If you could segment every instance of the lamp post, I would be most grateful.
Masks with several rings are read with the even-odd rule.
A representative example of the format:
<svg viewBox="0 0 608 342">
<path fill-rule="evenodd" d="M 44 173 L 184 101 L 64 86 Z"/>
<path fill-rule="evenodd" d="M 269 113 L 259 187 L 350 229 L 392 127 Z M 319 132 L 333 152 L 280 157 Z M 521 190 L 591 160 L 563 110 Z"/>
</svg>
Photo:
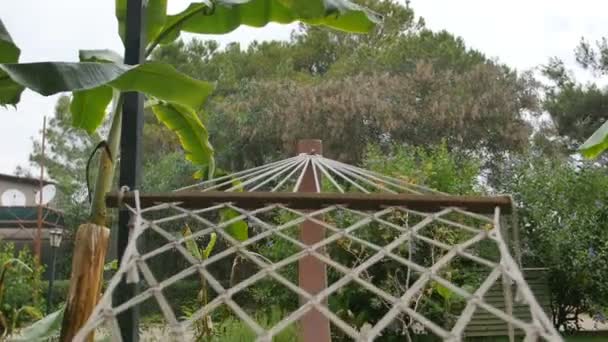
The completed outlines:
<svg viewBox="0 0 608 342">
<path fill-rule="evenodd" d="M 52 252 L 51 268 L 48 291 L 47 298 L 47 316 L 50 312 L 52 296 L 52 292 L 53 284 L 55 276 L 55 269 L 56 257 L 57 251 L 61 244 L 62 238 L 62 233 L 63 235 L 62 229 L 53 229 L 48 233 L 50 234 L 49 239 L 50 244 Z"/>
</svg>

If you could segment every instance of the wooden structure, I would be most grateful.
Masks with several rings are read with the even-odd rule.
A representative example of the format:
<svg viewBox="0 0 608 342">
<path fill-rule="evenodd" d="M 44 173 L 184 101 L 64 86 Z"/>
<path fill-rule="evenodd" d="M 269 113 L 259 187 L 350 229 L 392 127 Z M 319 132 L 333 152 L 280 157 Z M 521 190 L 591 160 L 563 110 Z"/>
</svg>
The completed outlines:
<svg viewBox="0 0 608 342">
<path fill-rule="evenodd" d="M 494 337 L 508 336 L 508 326 L 506 322 L 497 318 L 493 315 L 478 308 L 465 331 L 465 337 L 469 338 Z M 523 268 L 523 275 L 535 296 L 538 302 L 542 307 L 547 315 L 551 315 L 550 304 L 550 297 L 546 274 L 546 269 L 538 268 Z M 487 303 L 496 307 L 502 310 L 506 308 L 503 292 L 502 284 L 497 283 L 485 294 L 484 299 Z M 513 306 L 513 315 L 517 318 L 524 321 L 530 321 L 532 317 L 528 306 L 519 304 L 516 301 Z M 515 329 L 515 335 L 519 336 L 523 335 L 523 330 Z M 514 286 L 512 293 L 516 293 L 516 289 Z"/>
<path fill-rule="evenodd" d="M 529 272 L 525 278 L 520 270 L 517 227 L 508 225 L 509 221 L 517 221 L 510 196 L 452 196 L 423 186 L 323 157 L 320 141 L 310 140 L 299 143 L 297 156 L 207 180 L 167 193 L 143 193 L 125 190 L 105 196 L 108 207 L 117 207 L 131 213 L 132 235 L 123 255 L 121 265 L 93 314 L 76 336 L 76 341 L 83 341 L 103 322 L 112 324 L 112 335 L 129 340 L 138 339 L 125 330 L 124 322 L 136 316 L 138 305 L 149 299 L 157 303 L 172 337 L 187 338 L 196 318 L 207 315 L 220 305 L 225 305 L 249 327 L 261 341 L 270 341 L 287 326 L 298 324 L 302 341 L 330 341 L 335 330 L 359 341 L 370 341 L 382 335 L 393 321 L 404 314 L 416 321 L 425 332 L 447 341 L 505 336 L 512 342 L 523 333 L 528 339 L 540 337 L 548 341 L 562 341 L 546 312 L 547 296 L 536 297 L 546 283 L 531 280 Z M 236 294 L 262 279 L 266 279 L 283 285 L 300 299 L 300 308 L 283 318 L 272 327 L 259 326 L 252 316 L 258 307 L 249 310 Z M 331 296 L 352 281 L 373 295 L 395 304 L 373 325 L 354 327 L 332 311 L 327 304 Z M 461 296 L 466 304 L 454 325 L 431 321 L 410 304 L 414 297 L 436 282 Z M 197 272 L 203 275 L 217 295 L 188 319 L 178 316 L 164 290 Z M 193 257 L 184 246 L 188 239 L 175 237 L 173 229 L 192 219 L 201 224 L 193 238 L 204 239 L 215 233 L 224 240 L 227 248 L 202 261 Z M 376 279 L 360 276 L 383 259 L 419 274 L 416 279 L 406 280 L 409 285 L 397 294 L 388 292 Z M 473 293 L 445 278 L 440 271 L 462 257 L 489 270 L 481 285 L 472 280 Z M 212 265 L 237 254 L 256 265 L 257 272 L 240 281 L 224 284 L 219 274 L 212 273 Z M 357 243 L 369 250 L 371 257 L 353 265 L 345 265 L 333 259 L 335 250 L 326 247 L 339 240 Z M 429 265 L 402 254 L 398 248 L 411 240 L 442 249 L 441 257 Z M 258 254 L 258 245 L 275 238 L 283 239 L 300 251 L 280 260 L 268 260 Z M 185 269 L 178 268 L 159 278 L 147 263 L 177 252 L 186 259 Z M 135 287 L 134 272 L 144 276 L 148 288 L 124 301 L 112 300 L 124 294 L 122 285 L 130 276 Z M 246 218 L 255 234 L 239 242 L 225 227 Z M 462 233 L 457 241 L 444 240 L 429 233 L 438 224 Z M 164 238 L 161 246 L 148 250 L 139 247 L 145 232 Z M 493 245 L 499 255 L 488 259 L 472 250 L 483 241 Z M 365 228 L 388 231 L 390 243 L 385 244 L 366 237 Z M 276 272 L 283 266 L 298 262 L 298 277 L 291 280 Z M 263 215 L 275 215 L 274 210 L 288 214 L 290 220 L 279 225 Z M 328 266 L 338 273 L 338 281 L 327 282 Z M 228 209 L 238 214 L 224 222 L 222 211 Z M 333 220 L 342 215 L 351 215 L 353 221 Z M 299 230 L 293 236 L 286 231 L 290 226 Z M 404 224 L 403 215 L 409 217 Z"/>
</svg>

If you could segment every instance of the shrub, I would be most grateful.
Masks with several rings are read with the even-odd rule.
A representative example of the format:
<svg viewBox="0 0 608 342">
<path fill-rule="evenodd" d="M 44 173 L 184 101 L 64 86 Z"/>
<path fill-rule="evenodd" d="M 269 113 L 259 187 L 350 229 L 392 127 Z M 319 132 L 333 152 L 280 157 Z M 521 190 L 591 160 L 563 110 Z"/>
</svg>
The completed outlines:
<svg viewBox="0 0 608 342">
<path fill-rule="evenodd" d="M 516 163 L 508 177 L 503 183 L 503 191 L 513 193 L 518 206 L 520 232 L 523 248 L 523 261 L 525 265 L 547 267 L 554 323 L 556 327 L 566 330 L 579 330 L 579 314 L 585 313 L 606 315 L 608 306 L 608 208 L 608 177 L 605 170 L 592 165 L 575 165 L 563 160 L 546 160 L 524 159 Z"/>
<path fill-rule="evenodd" d="M 41 280 L 41 276 L 44 270 L 43 266 L 37 266 L 33 256 L 27 247 L 16 253 L 14 244 L 8 242 L 0 241 L 0 315 L 2 316 L 0 320 L 0 328 L 3 334 L 11 334 L 14 329 L 20 327 L 25 323 L 38 318 L 42 317 L 44 302 L 42 298 L 43 288 L 43 284 Z"/>
</svg>

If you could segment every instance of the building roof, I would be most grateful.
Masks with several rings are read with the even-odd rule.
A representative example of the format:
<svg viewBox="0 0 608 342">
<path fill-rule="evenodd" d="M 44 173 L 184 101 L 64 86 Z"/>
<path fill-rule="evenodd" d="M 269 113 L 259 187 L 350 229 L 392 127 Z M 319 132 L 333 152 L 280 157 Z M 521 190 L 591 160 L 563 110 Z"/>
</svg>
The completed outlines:
<svg viewBox="0 0 608 342">
<path fill-rule="evenodd" d="M 37 227 L 37 220 L 38 208 L 37 206 L 15 207 L 10 207 L 0 206 L 0 230 L 7 228 L 30 228 Z M 60 228 L 64 226 L 64 221 L 63 212 L 58 210 L 46 207 L 42 207 L 42 228 Z"/>
<path fill-rule="evenodd" d="M 39 183 L 39 178 L 26 177 L 22 177 L 13 175 L 3 174 L 0 173 L 0 180 L 3 180 L 12 182 L 25 184 L 32 185 L 38 185 Z M 43 180 L 43 184 L 45 185 L 50 184 L 56 184 L 55 182 L 47 180 Z"/>
</svg>

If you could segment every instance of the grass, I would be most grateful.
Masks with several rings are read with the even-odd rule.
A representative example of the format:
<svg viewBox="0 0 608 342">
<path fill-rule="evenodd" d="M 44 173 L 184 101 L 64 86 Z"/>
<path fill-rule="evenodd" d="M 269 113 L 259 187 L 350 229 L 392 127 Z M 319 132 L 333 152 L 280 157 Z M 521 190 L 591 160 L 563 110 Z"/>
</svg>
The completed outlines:
<svg viewBox="0 0 608 342">
<path fill-rule="evenodd" d="M 608 334 L 605 332 L 600 332 L 596 335 L 576 335 L 564 336 L 564 340 L 567 342 L 598 342 L 602 341 L 603 342 L 608 341 Z M 487 337 L 485 338 L 479 338 L 471 339 L 471 341 L 478 342 L 508 342 L 508 337 Z M 520 341 L 523 339 L 521 338 L 516 338 L 516 341 Z"/>
<path fill-rule="evenodd" d="M 214 335 L 211 341 L 216 342 L 238 342 L 255 341 L 256 335 L 245 323 L 238 319 L 229 318 L 216 327 Z M 291 325 L 282 331 L 272 339 L 275 342 L 292 342 L 298 340 L 298 331 L 296 325 Z"/>
<path fill-rule="evenodd" d="M 204 337 L 199 341 L 210 342 L 247 342 L 256 340 L 256 334 L 246 323 L 239 318 L 232 315 L 220 314 L 223 318 L 216 317 L 213 321 L 213 331 L 212 336 Z M 167 331 L 163 329 L 165 326 L 163 317 L 158 314 L 145 316 L 142 321 L 144 327 L 142 333 L 147 334 L 147 340 L 162 341 L 166 338 Z M 278 308 L 274 307 L 269 310 L 251 315 L 259 325 L 265 329 L 269 329 L 284 318 L 284 312 Z M 299 340 L 297 322 L 280 331 L 273 339 L 273 342 L 293 342 Z"/>
<path fill-rule="evenodd" d="M 565 339 L 566 342 L 594 342 L 607 341 L 608 339 L 608 335 L 603 335 L 605 336 L 566 336 Z"/>
</svg>

